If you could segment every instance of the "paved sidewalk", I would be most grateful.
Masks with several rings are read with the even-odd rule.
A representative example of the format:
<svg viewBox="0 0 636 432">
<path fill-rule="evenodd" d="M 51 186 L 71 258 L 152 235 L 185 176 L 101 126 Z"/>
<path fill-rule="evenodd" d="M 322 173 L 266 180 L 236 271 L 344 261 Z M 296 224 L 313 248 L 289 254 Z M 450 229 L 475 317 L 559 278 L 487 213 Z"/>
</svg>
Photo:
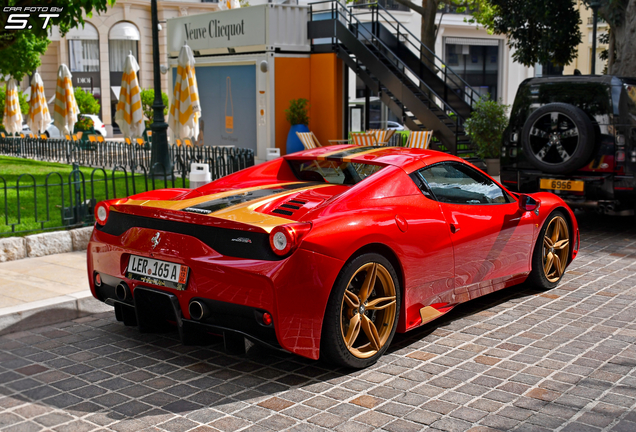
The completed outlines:
<svg viewBox="0 0 636 432">
<path fill-rule="evenodd" d="M 89 291 L 86 266 L 86 251 L 71 252 L 41 257 L 25 259 L 0 263 L 0 309 L 71 294 Z"/>
<path fill-rule="evenodd" d="M 85 250 L 41 257 L 25 259 L 0 263 L 0 334 L 3 334 L 30 329 L 39 326 L 53 324 L 87 315 L 112 309 L 92 297 L 88 286 Z"/>
</svg>

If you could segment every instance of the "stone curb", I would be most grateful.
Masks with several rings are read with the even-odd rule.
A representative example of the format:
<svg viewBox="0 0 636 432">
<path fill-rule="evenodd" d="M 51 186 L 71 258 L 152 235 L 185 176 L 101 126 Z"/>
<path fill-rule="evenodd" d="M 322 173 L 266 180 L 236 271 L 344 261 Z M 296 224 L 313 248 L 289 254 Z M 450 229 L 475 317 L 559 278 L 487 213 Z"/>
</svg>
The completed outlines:
<svg viewBox="0 0 636 432">
<path fill-rule="evenodd" d="M 75 319 L 92 314 L 112 311 L 112 307 L 100 302 L 92 296 L 89 290 L 10 307 L 0 309 L 0 335 L 12 333 Z"/>
<path fill-rule="evenodd" d="M 9 237 L 0 239 L 0 262 L 12 261 L 22 259 L 29 257 L 38 257 L 55 254 L 82 250 L 86 250 L 93 228 L 94 227 L 90 226 L 66 231 L 58 231 L 31 235 L 23 237 Z"/>
</svg>

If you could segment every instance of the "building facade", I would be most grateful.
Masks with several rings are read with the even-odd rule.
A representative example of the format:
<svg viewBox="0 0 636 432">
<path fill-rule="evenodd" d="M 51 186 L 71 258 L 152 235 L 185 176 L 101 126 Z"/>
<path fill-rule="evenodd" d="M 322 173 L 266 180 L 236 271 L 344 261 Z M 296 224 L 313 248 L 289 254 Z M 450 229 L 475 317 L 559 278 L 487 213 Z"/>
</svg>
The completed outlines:
<svg viewBox="0 0 636 432">
<path fill-rule="evenodd" d="M 106 125 L 110 137 L 113 133 L 113 120 L 126 56 L 131 52 L 141 66 L 138 74 L 140 85 L 143 89 L 154 88 L 152 58 L 151 4 L 149 0 L 118 0 L 115 5 L 104 14 L 95 14 L 86 20 L 84 28 L 75 28 L 62 37 L 54 29 L 51 43 L 42 58 L 42 64 L 39 71 L 42 76 L 47 99 L 51 101 L 55 95 L 57 70 L 60 64 L 67 64 L 73 76 L 73 85 L 91 92 L 98 100 L 101 105 L 100 117 Z M 160 32 L 160 56 L 162 66 L 167 64 L 166 44 L 167 36 L 165 20 L 175 17 L 202 13 L 217 10 L 219 5 L 208 2 L 168 1 L 158 0 L 158 20 L 164 23 Z M 167 75 L 162 74 L 162 91 L 169 93 Z M 23 88 L 28 87 L 28 82 L 24 82 Z"/>
<path fill-rule="evenodd" d="M 609 28 L 608 23 L 599 17 L 597 22 L 596 66 L 594 72 L 591 67 L 593 38 L 593 9 L 587 8 L 582 0 L 576 0 L 581 19 L 580 30 L 582 34 L 582 40 L 577 49 L 577 57 L 571 64 L 564 67 L 563 73 L 567 75 L 572 75 L 577 68 L 583 75 L 592 74 L 603 74 L 606 66 L 607 61 L 600 59 L 600 54 L 609 47 L 601 42 L 602 36 L 607 35 Z"/>
</svg>

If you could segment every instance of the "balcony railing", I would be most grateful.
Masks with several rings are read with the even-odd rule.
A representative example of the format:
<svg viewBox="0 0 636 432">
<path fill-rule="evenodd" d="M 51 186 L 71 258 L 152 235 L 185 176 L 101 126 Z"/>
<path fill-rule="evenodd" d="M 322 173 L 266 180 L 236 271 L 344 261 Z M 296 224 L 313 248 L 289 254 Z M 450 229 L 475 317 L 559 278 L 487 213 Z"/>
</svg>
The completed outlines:
<svg viewBox="0 0 636 432">
<path fill-rule="evenodd" d="M 599 25 L 603 24 L 607 24 L 606 20 L 602 18 L 599 16 L 597 19 L 597 24 Z M 588 17 L 587 24 L 589 25 L 593 25 L 593 17 Z"/>
</svg>

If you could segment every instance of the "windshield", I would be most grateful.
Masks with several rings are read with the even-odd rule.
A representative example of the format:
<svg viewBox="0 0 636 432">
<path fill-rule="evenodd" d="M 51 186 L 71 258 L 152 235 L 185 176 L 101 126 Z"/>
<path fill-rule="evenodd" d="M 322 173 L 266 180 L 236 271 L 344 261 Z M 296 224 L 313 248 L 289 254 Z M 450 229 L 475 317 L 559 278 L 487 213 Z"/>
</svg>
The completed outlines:
<svg viewBox="0 0 636 432">
<path fill-rule="evenodd" d="M 345 185 L 352 185 L 361 181 L 382 169 L 384 166 L 363 163 L 359 163 L 325 160 L 288 160 L 289 165 L 297 178 L 304 181 L 314 181 Z"/>
</svg>

